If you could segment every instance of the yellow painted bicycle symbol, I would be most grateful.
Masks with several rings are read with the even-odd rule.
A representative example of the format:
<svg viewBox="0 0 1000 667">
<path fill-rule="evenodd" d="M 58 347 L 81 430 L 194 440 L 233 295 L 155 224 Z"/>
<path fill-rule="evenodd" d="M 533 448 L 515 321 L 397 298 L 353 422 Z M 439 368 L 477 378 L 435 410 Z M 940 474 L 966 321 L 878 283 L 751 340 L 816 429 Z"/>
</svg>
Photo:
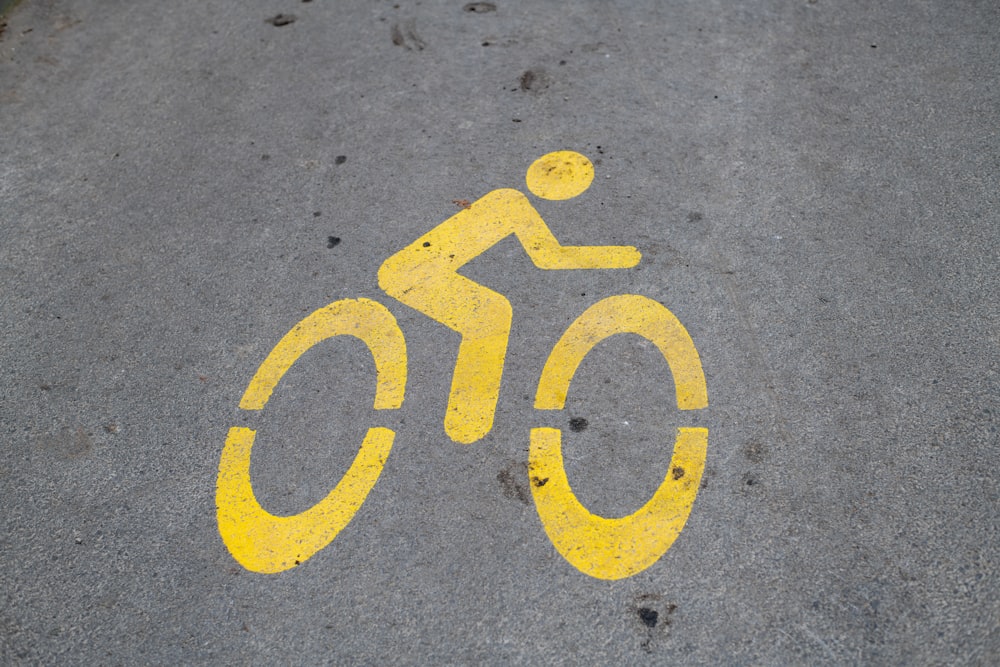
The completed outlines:
<svg viewBox="0 0 1000 667">
<path fill-rule="evenodd" d="M 500 189 L 489 193 L 386 260 L 378 272 L 379 286 L 389 295 L 462 334 L 443 426 L 452 441 L 468 444 L 483 438 L 492 429 L 512 320 L 512 309 L 506 297 L 456 273 L 462 266 L 513 233 L 540 269 L 614 269 L 635 267 L 642 255 L 632 246 L 561 246 L 525 195 L 514 189 Z M 601 579 L 620 579 L 636 574 L 656 562 L 669 548 L 684 527 L 697 493 L 706 455 L 708 433 L 706 428 L 679 427 L 667 476 L 652 497 L 637 512 L 616 519 L 593 515 L 578 501 L 568 483 L 561 451 L 561 430 L 553 428 L 531 428 L 529 462 L 530 487 L 541 523 L 559 554 L 582 572 Z M 250 458 L 256 431 L 236 425 L 230 429 L 221 457 L 216 492 L 218 526 L 222 539 L 235 559 L 251 572 L 274 573 L 294 568 L 328 545 L 351 520 L 381 475 L 396 433 L 384 427 L 370 427 L 352 464 L 335 488 L 315 506 L 295 516 L 273 516 L 257 503 L 250 477 Z M 597 343 L 617 333 L 638 334 L 657 346 L 673 374 L 677 407 L 685 411 L 707 407 L 707 391 L 699 355 L 686 329 L 664 305 L 640 295 L 616 295 L 597 302 L 572 323 L 554 347 L 542 370 L 534 403 L 535 410 L 562 410 L 577 367 Z M 348 334 L 365 342 L 374 358 L 377 378 L 374 409 L 389 410 L 402 406 L 407 376 L 406 342 L 395 318 L 385 306 L 369 299 L 344 299 L 317 310 L 298 323 L 274 347 L 251 380 L 238 406 L 243 410 L 262 411 L 282 377 L 302 354 L 325 339 Z M 588 189 L 594 175 L 592 162 L 578 152 L 560 151 L 540 157 L 526 172 L 527 189 L 540 198 L 565 201 Z"/>
</svg>

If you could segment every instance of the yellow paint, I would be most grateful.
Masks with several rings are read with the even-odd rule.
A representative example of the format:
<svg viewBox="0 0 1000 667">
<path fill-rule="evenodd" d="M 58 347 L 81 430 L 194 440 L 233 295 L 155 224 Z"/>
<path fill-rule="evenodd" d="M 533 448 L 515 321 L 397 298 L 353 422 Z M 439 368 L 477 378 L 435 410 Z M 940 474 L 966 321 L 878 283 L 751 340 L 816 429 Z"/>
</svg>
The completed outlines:
<svg viewBox="0 0 1000 667">
<path fill-rule="evenodd" d="M 472 444 L 492 429 L 512 320 L 511 304 L 504 296 L 457 273 L 460 268 L 513 233 L 538 269 L 624 269 L 637 265 L 642 255 L 632 246 L 562 246 L 524 194 L 510 188 L 492 191 L 384 261 L 378 273 L 379 285 L 391 296 L 461 334 L 444 427 L 453 441 Z M 703 428 L 678 428 L 669 472 L 651 499 L 636 512 L 620 519 L 594 515 L 579 503 L 568 484 L 561 451 L 561 431 L 553 428 L 531 429 L 529 464 L 532 491 L 542 525 L 559 553 L 582 572 L 601 579 L 621 579 L 643 570 L 661 557 L 683 529 L 696 495 L 705 462 L 708 431 Z M 296 516 L 273 516 L 255 498 L 249 467 L 256 432 L 246 427 L 231 427 L 221 457 L 216 491 L 217 517 L 221 537 L 236 560 L 252 572 L 275 573 L 296 567 L 329 544 L 354 516 L 380 476 L 393 445 L 394 431 L 382 427 L 370 428 L 353 463 L 334 489 L 320 502 Z M 666 307 L 643 296 L 621 295 L 602 300 L 583 313 L 556 344 L 543 369 L 535 401 L 536 409 L 561 410 L 578 366 L 598 342 L 616 333 L 634 333 L 654 342 L 667 361 L 674 379 L 677 405 L 682 411 L 707 407 L 707 391 L 698 353 L 687 331 Z M 400 408 L 404 398 L 407 373 L 406 343 L 393 315 L 378 302 L 359 299 L 337 301 L 308 315 L 278 342 L 251 380 L 239 404 L 243 410 L 262 410 L 285 373 L 307 350 L 332 336 L 351 335 L 365 342 L 374 357 L 376 372 L 375 409 Z M 530 191 L 543 199 L 565 200 L 587 190 L 595 173 L 588 158 L 568 150 L 544 155 L 529 167 L 525 180 Z"/>
<path fill-rule="evenodd" d="M 549 428 L 534 428 L 531 432 L 529 471 L 532 492 L 543 527 L 558 552 L 579 571 L 596 578 L 614 580 L 629 577 L 652 565 L 668 550 L 683 528 L 696 496 L 705 461 L 708 430 L 703 428 L 679 428 L 670 467 L 664 481 L 646 504 L 634 513 L 622 518 L 605 518 L 590 513 L 577 499 L 568 483 L 561 451 L 561 430 Z M 683 476 L 674 480 L 674 470 L 683 470 Z"/>
<path fill-rule="evenodd" d="M 650 566 L 668 550 L 684 526 L 696 496 L 705 461 L 708 431 L 703 428 L 679 428 L 670 467 L 663 483 L 644 506 L 627 517 L 610 519 L 592 514 L 576 499 L 568 482 L 561 452 L 561 433 L 558 429 L 536 428 L 531 431 L 529 466 L 532 492 L 543 527 L 559 553 L 581 571 L 596 578 L 617 579 L 628 577 Z M 601 340 L 618 333 L 635 333 L 654 343 L 668 363 L 674 377 L 677 405 L 682 411 L 707 407 L 707 389 L 698 353 L 688 333 L 674 315 L 661 304 L 639 295 L 620 295 L 604 299 L 587 309 L 567 330 L 555 346 L 544 367 L 535 400 L 535 409 L 563 410 L 571 381 L 582 360 Z"/>
<path fill-rule="evenodd" d="M 538 197 L 551 200 L 564 200 L 572 198 L 584 192 L 590 185 L 594 177 L 594 166 L 586 156 L 570 151 L 557 151 L 541 157 L 530 166 L 526 175 L 526 183 L 529 190 Z"/>
<path fill-rule="evenodd" d="M 602 300 L 588 308 L 569 328 L 555 346 L 544 367 L 535 400 L 535 409 L 554 410 L 563 408 L 570 382 L 583 358 L 598 342 L 616 333 L 635 333 L 654 343 L 669 364 L 674 380 L 677 405 L 682 410 L 702 409 L 708 405 L 706 386 L 699 355 L 689 334 L 677 318 L 664 306 L 646 297 L 635 295 L 617 295 Z"/>
<path fill-rule="evenodd" d="M 220 462 L 216 493 L 217 517 L 220 535 L 234 558 L 249 570 L 262 573 L 275 573 L 295 567 L 329 544 L 354 516 L 379 477 L 392 447 L 394 432 L 385 428 L 370 428 L 353 463 L 339 483 L 325 498 L 308 510 L 293 516 L 274 516 L 261 507 L 253 492 L 250 476 L 250 463 L 255 431 L 242 427 L 231 427 Z M 281 378 L 300 356 L 319 342 L 338 335 L 354 336 L 365 342 L 374 357 L 377 377 L 374 404 L 375 409 L 399 408 L 404 398 L 407 360 L 405 341 L 394 317 L 385 307 L 373 300 L 340 300 L 308 315 L 278 343 L 259 368 L 241 400 L 240 407 L 249 410 L 261 410 Z"/>
<path fill-rule="evenodd" d="M 515 235 L 537 267 L 543 269 L 598 269 L 627 268 L 637 264 L 642 256 L 633 246 L 562 246 L 524 194 L 512 189 L 499 189 L 486 195 L 445 221 L 385 261 L 378 272 L 379 286 L 390 295 L 461 334 L 460 344 L 444 423 L 446 432 L 453 441 L 468 444 L 477 441 L 491 431 L 500 386 L 512 318 L 511 304 L 504 296 L 457 273 L 460 268 L 511 234 Z"/>
<path fill-rule="evenodd" d="M 391 429 L 376 427 L 369 430 L 353 463 L 339 483 L 323 500 L 304 512 L 293 516 L 274 516 L 261 507 L 254 494 L 250 478 L 250 456 L 256 432 L 242 427 L 231 427 L 221 459 L 216 496 L 218 527 L 223 540 L 233 557 L 248 570 L 260 573 L 276 573 L 290 569 L 302 563 L 329 544 L 350 521 L 365 500 L 381 473 L 392 446 L 395 433 Z"/>
<path fill-rule="evenodd" d="M 407 362 L 405 340 L 392 313 L 378 302 L 365 299 L 345 299 L 333 303 L 314 312 L 302 320 L 280 340 L 259 368 L 241 399 L 239 407 L 248 410 L 259 410 L 263 408 L 281 377 L 304 352 L 325 339 L 340 335 L 354 336 L 364 341 L 371 351 L 375 361 L 377 377 L 375 409 L 396 409 L 402 404 L 405 386 Z"/>
</svg>

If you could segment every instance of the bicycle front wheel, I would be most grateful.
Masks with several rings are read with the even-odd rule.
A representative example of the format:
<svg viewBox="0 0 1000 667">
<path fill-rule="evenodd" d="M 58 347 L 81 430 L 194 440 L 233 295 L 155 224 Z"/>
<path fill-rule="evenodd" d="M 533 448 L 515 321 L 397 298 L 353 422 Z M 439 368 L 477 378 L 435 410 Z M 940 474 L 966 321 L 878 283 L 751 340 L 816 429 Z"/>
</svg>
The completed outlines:
<svg viewBox="0 0 1000 667">
<path fill-rule="evenodd" d="M 561 430 L 552 428 L 532 428 L 529 455 L 530 488 L 544 529 L 558 552 L 577 569 L 593 577 L 612 580 L 629 577 L 651 566 L 669 549 L 685 525 L 698 490 L 707 451 L 708 429 L 684 427 L 677 430 L 672 457 L 663 483 L 642 507 L 626 517 L 608 518 L 595 515 L 579 502 L 568 482 L 561 450 Z M 572 379 L 581 362 L 598 343 L 616 333 L 634 333 L 654 343 L 667 361 L 674 379 L 677 406 L 682 410 L 702 409 L 708 405 L 706 385 L 700 359 L 691 337 L 677 318 L 664 305 L 639 295 L 620 295 L 607 298 L 591 306 L 568 328 L 546 361 L 536 393 L 535 409 L 563 410 Z"/>
</svg>

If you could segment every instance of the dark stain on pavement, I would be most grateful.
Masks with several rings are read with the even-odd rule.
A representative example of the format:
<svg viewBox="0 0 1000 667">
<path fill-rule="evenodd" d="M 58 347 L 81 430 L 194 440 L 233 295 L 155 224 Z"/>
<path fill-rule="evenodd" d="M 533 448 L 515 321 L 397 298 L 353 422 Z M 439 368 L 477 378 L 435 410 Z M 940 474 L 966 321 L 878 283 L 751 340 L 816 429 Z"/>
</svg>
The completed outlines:
<svg viewBox="0 0 1000 667">
<path fill-rule="evenodd" d="M 665 614 L 663 621 L 665 625 L 671 625 L 671 617 L 674 612 L 677 608 L 677 605 L 673 604 L 667 604 L 665 608 L 666 613 Z"/>
<path fill-rule="evenodd" d="M 390 31 L 392 43 L 397 46 L 401 46 L 408 50 L 422 51 L 426 47 L 426 43 L 420 38 L 416 31 L 414 20 L 409 20 L 402 24 L 396 23 L 392 25 Z"/>
<path fill-rule="evenodd" d="M 345 163 L 347 159 L 348 158 L 344 155 L 338 155 L 335 159 L 335 164 L 337 165 L 341 165 Z"/>
<path fill-rule="evenodd" d="M 677 605 L 670 603 L 665 604 L 661 595 L 653 593 L 637 595 L 634 599 L 634 605 L 632 611 L 639 622 L 640 631 L 646 635 L 641 644 L 642 649 L 649 654 L 653 652 L 653 641 L 666 636 L 667 629 L 672 623 L 672 614 L 677 610 Z"/>
<path fill-rule="evenodd" d="M 763 462 L 767 452 L 765 447 L 762 443 L 755 441 L 751 441 L 743 448 L 743 456 L 752 463 L 759 464 Z"/>
<path fill-rule="evenodd" d="M 341 240 L 339 237 L 332 236 L 328 236 L 327 241 L 327 248 L 333 248 L 340 244 Z"/>
<path fill-rule="evenodd" d="M 581 432 L 587 429 L 589 425 L 587 419 L 580 417 L 575 418 L 570 418 L 569 423 L 570 429 L 575 432 Z"/>
<path fill-rule="evenodd" d="M 505 496 L 509 498 L 518 500 L 525 505 L 530 505 L 531 501 L 530 494 L 530 490 L 519 480 L 527 480 L 528 476 L 528 468 L 527 463 L 511 461 L 508 466 L 497 474 L 497 479 Z"/>
<path fill-rule="evenodd" d="M 463 11 L 470 13 L 487 13 L 496 11 L 496 5 L 488 2 L 470 2 L 463 6 Z"/>
<path fill-rule="evenodd" d="M 518 87 L 511 90 L 536 94 L 540 94 L 550 86 L 551 79 L 546 70 L 540 67 L 536 67 L 525 71 L 520 75 Z"/>
<path fill-rule="evenodd" d="M 281 27 L 286 26 L 296 21 L 296 16 L 289 14 L 278 14 L 264 21 L 276 27 Z"/>
<path fill-rule="evenodd" d="M 684 477 L 685 471 L 681 466 L 677 466 L 672 469 L 672 476 L 674 480 L 679 480 Z"/>
<path fill-rule="evenodd" d="M 92 434 L 81 426 L 74 428 L 66 427 L 57 432 L 44 435 L 39 438 L 38 445 L 44 450 L 62 459 L 76 459 L 89 453 L 93 447 Z"/>
<path fill-rule="evenodd" d="M 767 450 L 764 444 L 758 441 L 754 440 L 749 442 L 743 447 L 742 452 L 745 459 L 753 464 L 763 464 L 767 455 Z M 742 478 L 743 483 L 745 487 L 758 487 L 761 483 L 761 479 L 757 470 L 752 469 L 745 472 Z"/>
</svg>

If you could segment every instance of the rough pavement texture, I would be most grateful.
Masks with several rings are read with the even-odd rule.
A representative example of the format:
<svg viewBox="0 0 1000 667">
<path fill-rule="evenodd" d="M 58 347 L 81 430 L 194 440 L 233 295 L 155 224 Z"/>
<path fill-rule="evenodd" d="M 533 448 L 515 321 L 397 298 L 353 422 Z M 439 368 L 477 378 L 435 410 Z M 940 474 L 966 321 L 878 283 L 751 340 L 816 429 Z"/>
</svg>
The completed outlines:
<svg viewBox="0 0 1000 667">
<path fill-rule="evenodd" d="M 1000 661 L 1000 484 L 996 463 L 1000 414 L 1000 134 L 1000 6 L 995 1 L 511 2 L 234 2 L 23 1 L 0 22 L 0 435 L 5 450 L 0 465 L 0 662 L 53 664 L 331 663 L 798 664 L 988 664 Z M 384 474 L 353 522 L 312 561 L 281 575 L 252 575 L 231 559 L 216 530 L 214 492 L 219 455 L 245 385 L 274 343 L 304 315 L 338 298 L 374 298 L 391 307 L 407 336 L 411 376 L 405 405 L 388 423 L 398 437 Z M 664 476 L 673 430 L 686 420 L 672 407 L 664 362 L 636 338 L 606 343 L 583 364 L 564 414 L 536 416 L 530 401 L 544 358 L 562 330 L 589 304 L 618 292 L 643 294 L 666 304 L 686 324 L 704 361 L 711 403 L 695 423 L 711 429 L 706 481 L 682 536 L 659 562 L 633 578 L 611 583 L 585 577 L 562 560 L 545 536 L 526 489 L 527 433 L 535 425 L 564 426 L 569 480 L 592 512 L 619 516 L 641 505 Z M 636 270 L 541 273 L 507 240 L 470 265 L 467 275 L 508 295 L 516 317 L 495 430 L 471 447 L 449 442 L 441 426 L 458 336 L 379 292 L 375 273 L 383 260 L 471 201 L 498 187 L 524 187 L 524 170 L 539 154 L 574 149 L 594 159 L 598 176 L 586 196 L 537 206 L 564 243 L 636 245 L 644 255 Z M 302 358 L 260 418 L 252 469 L 257 497 L 274 513 L 298 513 L 323 497 L 345 470 L 373 416 L 371 362 L 363 346 L 340 339 Z"/>
</svg>

